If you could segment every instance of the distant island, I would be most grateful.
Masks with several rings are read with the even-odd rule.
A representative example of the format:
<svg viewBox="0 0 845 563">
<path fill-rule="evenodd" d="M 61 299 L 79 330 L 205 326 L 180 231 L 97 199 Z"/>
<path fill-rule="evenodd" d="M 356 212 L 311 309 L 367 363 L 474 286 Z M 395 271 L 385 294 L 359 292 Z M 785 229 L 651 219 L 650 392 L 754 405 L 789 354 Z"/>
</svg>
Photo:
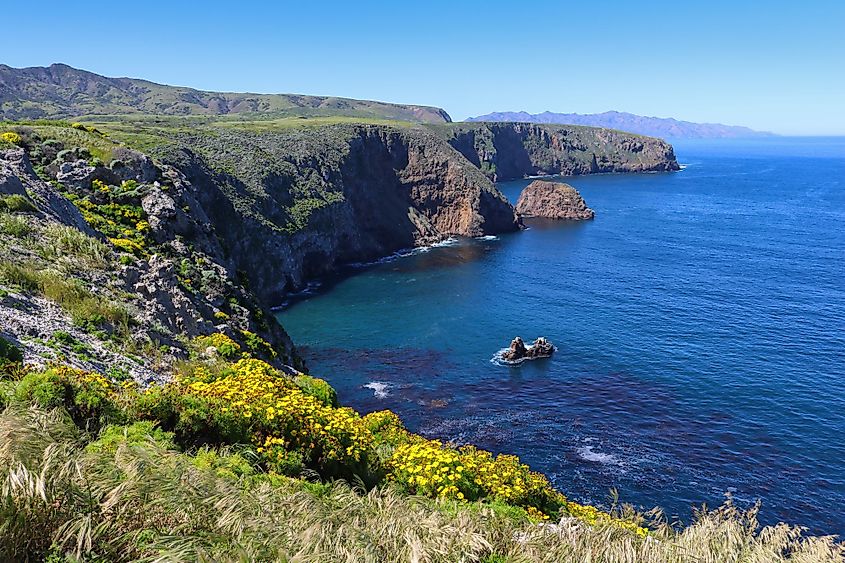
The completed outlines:
<svg viewBox="0 0 845 563">
<path fill-rule="evenodd" d="M 525 122 L 530 123 L 580 125 L 609 128 L 643 135 L 674 139 L 711 138 L 738 138 L 774 136 L 773 133 L 756 131 L 746 127 L 709 123 L 697 123 L 667 118 L 641 116 L 625 112 L 611 111 L 595 114 L 564 113 L 544 112 L 535 114 L 521 111 L 517 112 L 495 112 L 466 119 L 471 122 Z"/>
</svg>

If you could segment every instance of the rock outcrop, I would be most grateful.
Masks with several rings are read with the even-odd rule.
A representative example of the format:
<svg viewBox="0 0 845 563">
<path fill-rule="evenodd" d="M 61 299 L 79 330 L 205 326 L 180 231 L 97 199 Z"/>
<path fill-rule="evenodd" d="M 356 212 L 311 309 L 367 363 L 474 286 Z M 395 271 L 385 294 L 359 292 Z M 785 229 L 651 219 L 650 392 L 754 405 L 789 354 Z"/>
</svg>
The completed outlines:
<svg viewBox="0 0 845 563">
<path fill-rule="evenodd" d="M 578 220 L 586 220 L 593 219 L 595 215 L 575 188 L 565 183 L 536 180 L 523 189 L 516 205 L 517 212 L 524 217 L 541 217 L 553 219 Z"/>
<path fill-rule="evenodd" d="M 555 347 L 544 337 L 538 337 L 532 345 L 526 346 L 521 337 L 517 336 L 512 341 L 509 348 L 501 353 L 501 359 L 508 363 L 518 363 L 524 360 L 528 360 L 549 357 L 554 353 Z"/>
<path fill-rule="evenodd" d="M 672 146 L 660 139 L 612 130 L 592 127 L 522 123 L 455 123 L 429 126 L 494 181 L 503 181 L 531 176 L 556 175 L 577 175 L 595 173 L 663 171 L 680 170 Z"/>
<path fill-rule="evenodd" d="M 0 329 L 23 348 L 28 363 L 38 364 L 62 354 L 66 364 L 102 372 L 116 367 L 145 383 L 167 370 L 155 369 L 157 362 L 169 363 L 187 356 L 186 342 L 196 336 L 222 332 L 240 341 L 250 334 L 267 342 L 275 354 L 270 361 L 300 365 L 291 341 L 279 324 L 269 320 L 271 311 L 245 286 L 193 192 L 193 188 L 175 168 L 155 166 L 146 155 L 122 149 L 119 176 L 107 166 L 76 159 L 79 155 L 65 150 L 61 159 L 45 149 L 35 131 L 22 129 L 28 147 L 0 150 L 0 195 L 26 196 L 35 211 L 18 214 L 29 236 L 10 236 L 0 231 L 0 268 L 49 272 L 83 288 L 93 302 L 111 303 L 127 311 L 128 320 L 119 339 L 126 344 L 156 349 L 155 355 L 122 354 L 102 338 L 122 328 L 114 325 L 81 327 L 77 319 L 52 302 L 23 290 L 0 277 Z M 119 213 L 142 213 L 151 239 L 149 248 L 121 247 L 106 236 L 102 217 L 96 214 L 104 208 Z M 73 233 L 57 228 L 57 224 L 88 235 L 94 241 L 75 243 L 97 249 L 97 265 L 88 267 L 81 247 L 63 248 L 61 242 L 48 238 L 57 234 L 74 242 Z M 87 179 L 77 177 L 66 185 L 58 179 L 64 170 L 92 170 Z M 131 182 L 109 188 L 109 195 L 92 185 L 92 179 L 106 178 L 110 183 Z M 28 151 L 32 153 L 40 173 L 52 177 L 53 186 L 37 175 Z M 77 352 L 52 340 L 61 333 Z M 131 250 L 135 256 L 125 252 L 118 258 L 116 250 Z"/>
</svg>

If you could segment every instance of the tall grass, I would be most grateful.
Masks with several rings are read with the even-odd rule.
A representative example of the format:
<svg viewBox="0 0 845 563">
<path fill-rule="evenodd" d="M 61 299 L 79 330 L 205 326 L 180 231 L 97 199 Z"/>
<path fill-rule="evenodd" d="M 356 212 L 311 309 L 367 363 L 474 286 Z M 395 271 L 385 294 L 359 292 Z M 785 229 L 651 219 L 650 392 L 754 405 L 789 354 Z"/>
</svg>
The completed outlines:
<svg viewBox="0 0 845 563">
<path fill-rule="evenodd" d="M 87 328 L 94 328 L 105 323 L 110 324 L 115 330 L 126 331 L 129 321 L 129 314 L 124 306 L 94 294 L 78 281 L 64 276 L 54 271 L 41 269 L 29 264 L 18 264 L 5 261 L 0 263 L 0 279 L 6 283 L 17 286 L 23 290 L 33 292 L 55 302 L 69 313 L 75 324 Z"/>
<path fill-rule="evenodd" d="M 713 512 L 702 512 L 694 523 L 680 532 L 664 524 L 645 540 L 615 525 L 593 526 L 568 519 L 557 525 L 535 526 L 491 505 L 460 505 L 406 496 L 388 488 L 361 492 L 341 482 L 325 485 L 247 473 L 239 475 L 219 470 L 231 454 L 221 453 L 216 464 L 199 464 L 195 457 L 169 449 L 160 439 L 126 440 L 114 447 L 115 431 L 110 431 L 111 448 L 86 448 L 86 439 L 63 412 L 12 407 L 0 414 L 0 561 L 39 560 L 49 554 L 54 562 L 70 556 L 84 560 L 155 561 L 472 562 L 731 562 L 766 563 L 843 561 L 845 550 L 830 538 L 804 537 L 799 530 L 783 524 L 758 530 L 754 511 L 742 512 L 729 504 Z"/>
<path fill-rule="evenodd" d="M 57 223 L 49 223 L 42 228 L 43 242 L 40 251 L 41 256 L 48 260 L 55 260 L 62 258 L 71 260 L 89 268 L 104 269 L 109 265 L 112 252 L 110 247 L 105 243 L 84 233 L 78 229 Z"/>
</svg>

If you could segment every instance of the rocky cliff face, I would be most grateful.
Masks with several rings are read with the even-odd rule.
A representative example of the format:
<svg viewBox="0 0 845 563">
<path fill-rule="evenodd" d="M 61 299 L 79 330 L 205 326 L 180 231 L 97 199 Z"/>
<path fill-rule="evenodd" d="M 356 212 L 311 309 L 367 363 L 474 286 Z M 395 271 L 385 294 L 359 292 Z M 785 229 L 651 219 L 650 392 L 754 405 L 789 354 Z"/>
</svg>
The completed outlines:
<svg viewBox="0 0 845 563">
<path fill-rule="evenodd" d="M 663 140 L 606 129 L 588 127 L 515 123 L 457 123 L 430 127 L 494 181 L 502 181 L 540 175 L 576 175 L 594 173 L 623 172 L 669 171 L 679 169 L 672 146 Z"/>
<path fill-rule="evenodd" d="M 535 180 L 524 189 L 521 193 L 516 206 L 517 213 L 525 217 L 541 217 L 553 219 L 580 220 L 593 219 L 595 215 L 594 211 L 588 207 L 585 201 L 574 187 L 564 183 Z"/>
<path fill-rule="evenodd" d="M 471 237 L 516 230 L 520 225 L 512 207 L 485 176 L 445 143 L 426 130 L 359 125 L 325 127 L 282 132 L 225 131 L 210 135 L 182 135 L 156 154 L 159 159 L 180 170 L 194 187 L 229 256 L 250 280 L 251 287 L 268 302 L 278 303 L 283 294 L 302 288 L 309 279 L 329 273 L 341 264 L 371 261 L 409 247 L 433 243 L 455 235 Z"/>
<path fill-rule="evenodd" d="M 218 242 L 217 232 L 195 197 L 194 189 L 175 168 L 157 164 L 141 153 L 121 148 L 108 166 L 79 158 L 86 149 L 67 149 L 55 139 L 43 140 L 34 131 L 22 129 L 25 148 L 0 149 L 0 197 L 5 204 L 0 215 L 0 335 L 24 349 L 28 363 L 40 364 L 55 359 L 71 365 L 104 373 L 118 371 L 145 383 L 168 371 L 174 362 L 187 357 L 192 337 L 223 332 L 246 346 L 267 343 L 257 354 L 276 364 L 298 364 L 291 340 L 276 322 L 268 321 L 264 306 L 238 279 L 237 271 Z"/>
<path fill-rule="evenodd" d="M 139 380 L 149 377 L 152 365 L 118 358 L 99 338 L 145 342 L 161 349 L 165 363 L 187 356 L 192 337 L 222 332 L 245 346 L 266 340 L 274 352 L 271 361 L 297 364 L 292 341 L 271 318 L 270 308 L 290 292 L 345 263 L 375 260 L 401 249 L 436 242 L 453 235 L 479 236 L 519 229 L 520 224 L 513 208 L 483 174 L 446 143 L 425 129 L 375 126 L 332 126 L 271 132 L 227 130 L 164 134 L 152 157 L 112 143 L 105 134 L 91 128 L 52 126 L 16 127 L 24 148 L 0 149 L 0 192 L 28 201 L 36 210 L 15 212 L 12 219 L 24 234 L 0 229 L 0 287 L 16 304 L 0 302 L 4 337 L 22 345 L 31 359 L 51 355 L 41 344 L 59 332 L 89 352 L 68 359 L 70 364 L 103 372 L 108 365 L 122 365 Z M 76 325 L 62 298 L 52 299 L 42 283 L 39 271 L 45 271 L 50 284 L 65 276 L 99 307 L 112 302 L 124 313 L 120 323 L 94 319 L 86 329 Z M 54 231 L 75 240 L 65 263 L 49 248 Z M 21 268 L 39 280 L 21 286 Z M 96 267 L 85 266 L 92 247 L 97 252 Z M 91 155 L 93 149 L 107 159 Z"/>
</svg>

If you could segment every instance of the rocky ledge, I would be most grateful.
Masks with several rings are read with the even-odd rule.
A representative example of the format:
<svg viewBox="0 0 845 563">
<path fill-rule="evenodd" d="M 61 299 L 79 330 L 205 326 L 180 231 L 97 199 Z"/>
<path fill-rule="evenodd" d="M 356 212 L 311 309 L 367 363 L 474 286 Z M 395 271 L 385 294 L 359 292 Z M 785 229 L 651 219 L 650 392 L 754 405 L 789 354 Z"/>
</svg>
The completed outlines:
<svg viewBox="0 0 845 563">
<path fill-rule="evenodd" d="M 524 217 L 541 217 L 553 219 L 580 220 L 594 219 L 595 212 L 589 207 L 575 188 L 567 184 L 540 180 L 535 180 L 524 189 L 520 195 L 515 210 Z"/>
</svg>

